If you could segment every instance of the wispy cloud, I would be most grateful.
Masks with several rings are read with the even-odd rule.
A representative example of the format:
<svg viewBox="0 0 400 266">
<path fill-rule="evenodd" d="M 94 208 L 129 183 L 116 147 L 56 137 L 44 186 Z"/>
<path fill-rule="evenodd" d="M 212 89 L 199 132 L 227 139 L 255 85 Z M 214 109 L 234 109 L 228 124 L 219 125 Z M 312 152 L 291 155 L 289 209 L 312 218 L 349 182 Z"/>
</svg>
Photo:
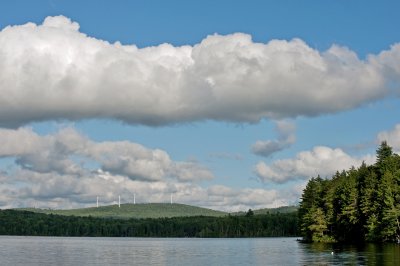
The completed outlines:
<svg viewBox="0 0 400 266">
<path fill-rule="evenodd" d="M 215 34 L 207 37 L 197 44 L 177 47 L 167 44 L 139 49 L 134 45 L 111 44 L 105 41 L 90 37 L 79 31 L 79 24 L 63 16 L 47 17 L 41 25 L 30 23 L 23 25 L 6 27 L 0 33 L 0 127 L 16 127 L 30 122 L 57 119 L 68 119 L 73 120 L 98 117 L 116 119 L 132 124 L 161 125 L 210 119 L 214 120 L 240 122 L 256 122 L 263 118 L 281 119 L 286 117 L 313 116 L 350 109 L 386 97 L 399 82 L 400 72 L 400 45 L 396 44 L 377 55 L 369 55 L 366 60 L 360 60 L 354 52 L 345 47 L 334 45 L 326 51 L 315 50 L 299 39 L 286 40 L 272 40 L 267 43 L 254 43 L 249 35 L 240 33 L 223 36 Z"/>
<path fill-rule="evenodd" d="M 213 153 L 209 154 L 210 157 L 219 159 L 230 160 L 234 160 L 239 161 L 243 160 L 243 155 L 237 153 L 219 152 L 217 153 Z"/>
<path fill-rule="evenodd" d="M 278 134 L 278 139 L 276 140 L 258 141 L 252 145 L 251 150 L 254 154 L 266 157 L 269 157 L 275 153 L 287 148 L 291 146 L 296 140 L 295 131 L 296 129 L 294 124 L 290 122 L 286 121 L 278 121 L 276 124 L 276 130 Z"/>
</svg>

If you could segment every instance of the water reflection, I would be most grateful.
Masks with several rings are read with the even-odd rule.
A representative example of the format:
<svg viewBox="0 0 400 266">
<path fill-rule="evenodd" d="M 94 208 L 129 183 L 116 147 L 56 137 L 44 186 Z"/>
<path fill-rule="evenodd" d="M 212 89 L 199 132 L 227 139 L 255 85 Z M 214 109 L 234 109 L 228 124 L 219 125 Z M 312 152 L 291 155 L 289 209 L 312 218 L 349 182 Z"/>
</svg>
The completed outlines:
<svg viewBox="0 0 400 266">
<path fill-rule="evenodd" d="M 135 238 L 79 238 L 51 237 L 9 237 L 0 236 L 0 265 L 38 265 L 42 266 L 51 265 L 167 265 L 289 265 L 297 265 L 300 258 L 298 244 L 295 238 L 254 238 L 232 239 L 207 239 Z"/>
<path fill-rule="evenodd" d="M 303 243 L 299 243 L 301 251 L 301 257 L 300 261 L 302 265 L 400 265 L 400 245 L 388 243 L 389 244 L 372 244 L 372 243 L 361 245 L 347 245 L 332 243 L 334 244 L 317 243 L 307 244 Z"/>
<path fill-rule="evenodd" d="M 24 237 L 0 236 L 0 265 L 38 265 L 42 266 L 51 265 L 69 265 L 73 266 L 82 265 L 189 265 L 193 266 L 198 265 L 400 265 L 400 245 L 394 244 L 377 245 L 369 244 L 361 246 L 330 244 L 306 244 L 297 242 L 295 238 L 254 238 L 232 239 L 213 239 L 129 238 L 76 238 L 54 237 Z"/>
</svg>

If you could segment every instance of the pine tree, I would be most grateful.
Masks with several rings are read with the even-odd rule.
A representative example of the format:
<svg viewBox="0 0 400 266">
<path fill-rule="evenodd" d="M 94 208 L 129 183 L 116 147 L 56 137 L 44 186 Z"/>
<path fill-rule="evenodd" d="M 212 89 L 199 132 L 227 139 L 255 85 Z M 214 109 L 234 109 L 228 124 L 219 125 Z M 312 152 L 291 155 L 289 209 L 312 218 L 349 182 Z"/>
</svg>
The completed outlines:
<svg viewBox="0 0 400 266">
<path fill-rule="evenodd" d="M 379 170 L 381 175 L 385 172 L 387 164 L 386 163 L 387 159 L 391 157 L 393 154 L 392 148 L 388 145 L 386 141 L 382 141 L 381 145 L 379 147 L 376 152 L 377 161 L 376 165 Z"/>
<path fill-rule="evenodd" d="M 366 176 L 364 185 L 361 190 L 359 198 L 360 200 L 360 204 L 361 216 L 365 217 L 362 223 L 364 230 L 365 230 L 364 237 L 367 241 L 373 241 L 377 240 L 378 236 L 377 231 L 378 218 L 378 214 L 379 204 L 377 200 L 378 195 L 377 194 L 377 185 L 378 185 L 376 172 L 370 171 Z"/>
<path fill-rule="evenodd" d="M 380 233 L 380 239 L 383 241 L 394 241 L 396 238 L 397 225 L 397 221 L 399 216 L 399 211 L 396 207 L 393 188 L 394 180 L 392 173 L 388 171 L 386 171 L 383 176 L 379 185 L 378 186 L 378 195 L 380 202 L 379 216 L 379 221 L 378 225 Z"/>
<path fill-rule="evenodd" d="M 333 219 L 334 227 L 333 234 L 335 238 L 339 241 L 344 241 L 348 242 L 352 241 L 356 241 L 360 239 L 359 220 L 357 208 L 357 204 L 358 200 L 357 198 L 356 175 L 357 173 L 355 169 L 353 169 L 346 173 L 342 173 L 338 182 L 339 183 L 334 191 L 333 203 L 332 201 L 334 212 Z"/>
<path fill-rule="evenodd" d="M 310 211 L 307 215 L 310 222 L 308 229 L 310 231 L 311 235 L 311 240 L 314 242 L 327 242 L 328 240 L 326 233 L 327 229 L 327 223 L 325 215 L 322 209 L 318 207 L 313 207 L 315 208 L 310 209 Z"/>
<path fill-rule="evenodd" d="M 328 222 L 326 218 L 324 208 L 325 208 L 324 199 L 325 198 L 328 181 L 323 179 L 319 176 L 315 178 L 311 178 L 306 187 L 303 193 L 302 198 L 299 209 L 299 218 L 301 222 L 300 227 L 304 240 L 309 241 L 322 241 L 322 236 L 326 235 L 325 232 L 328 227 Z"/>
<path fill-rule="evenodd" d="M 337 172 L 330 180 L 324 180 L 319 177 L 310 179 L 303 193 L 299 211 L 299 219 L 301 231 L 305 240 L 312 241 L 330 241 L 335 240 L 340 242 L 387 241 L 400 241 L 400 156 L 393 153 L 392 148 L 383 141 L 377 151 L 377 161 L 375 165 L 368 166 L 364 163 L 357 169 L 353 168 L 348 171 Z"/>
</svg>

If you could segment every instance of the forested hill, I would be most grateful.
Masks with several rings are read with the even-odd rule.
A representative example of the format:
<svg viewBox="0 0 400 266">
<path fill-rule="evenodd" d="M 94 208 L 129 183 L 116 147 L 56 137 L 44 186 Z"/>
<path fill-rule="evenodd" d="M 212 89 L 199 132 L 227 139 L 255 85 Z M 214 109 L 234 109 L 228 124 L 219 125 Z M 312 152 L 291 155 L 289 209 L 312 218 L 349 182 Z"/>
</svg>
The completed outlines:
<svg viewBox="0 0 400 266">
<path fill-rule="evenodd" d="M 121 206 L 115 205 L 103 206 L 88 208 L 62 210 L 40 209 L 35 208 L 23 209 L 18 210 L 25 210 L 33 212 L 49 214 L 56 214 L 70 216 L 70 215 L 83 217 L 87 216 L 109 218 L 154 218 L 196 216 L 204 216 L 219 217 L 228 215 L 228 213 L 199 207 L 182 204 L 152 203 L 145 204 L 121 204 Z"/>
<path fill-rule="evenodd" d="M 92 208 L 66 210 L 22 209 L 0 210 L 0 235 L 30 235 L 53 236 L 119 236 L 142 237 L 257 237 L 298 236 L 298 216 L 296 207 L 283 207 L 272 209 L 264 209 L 231 214 L 198 207 L 180 204 L 123 204 L 120 208 L 115 205 Z"/>
<path fill-rule="evenodd" d="M 183 217 L 202 216 L 217 217 L 228 216 L 229 213 L 200 207 L 182 204 L 156 203 L 148 203 L 144 204 L 121 204 L 120 208 L 116 205 L 112 205 L 87 208 L 73 209 L 68 209 L 66 210 L 56 209 L 22 208 L 14 210 L 24 211 L 28 211 L 37 213 L 52 214 L 71 216 L 71 215 L 85 217 L 89 216 L 93 217 L 112 218 L 122 218 L 120 219 L 136 218 L 140 219 L 147 218 L 162 218 Z M 282 206 L 284 207 L 259 209 L 252 211 L 255 215 L 261 214 L 278 213 L 288 213 L 297 212 L 298 207 L 292 206 Z M 230 213 L 232 215 L 246 215 L 248 211 L 246 212 L 240 212 Z"/>
<path fill-rule="evenodd" d="M 27 211 L 7 210 L 0 210 L 0 235 L 67 236 L 142 237 L 266 237 L 289 236 L 298 236 L 298 218 L 296 212 L 288 213 L 276 213 L 261 215 L 255 215 L 249 212 L 245 215 L 237 216 L 229 215 L 221 217 L 209 217 L 203 216 L 148 219 L 127 219 L 84 217 L 71 216 L 37 213 Z"/>
<path fill-rule="evenodd" d="M 384 141 L 377 150 L 377 160 L 374 165 L 368 166 L 364 163 L 357 169 L 353 168 L 347 171 L 338 172 L 330 179 L 324 179 L 317 177 L 311 179 L 303 192 L 299 210 L 299 221 L 304 241 L 323 242 L 393 242 L 400 241 L 400 156 L 393 153 L 392 148 Z"/>
<path fill-rule="evenodd" d="M 282 207 L 273 208 L 269 208 L 257 209 L 253 211 L 255 216 L 256 215 L 270 214 L 277 213 L 293 213 L 298 211 L 298 207 L 296 206 L 280 206 Z M 240 214 L 245 215 L 249 212 L 240 212 L 236 214 Z"/>
</svg>

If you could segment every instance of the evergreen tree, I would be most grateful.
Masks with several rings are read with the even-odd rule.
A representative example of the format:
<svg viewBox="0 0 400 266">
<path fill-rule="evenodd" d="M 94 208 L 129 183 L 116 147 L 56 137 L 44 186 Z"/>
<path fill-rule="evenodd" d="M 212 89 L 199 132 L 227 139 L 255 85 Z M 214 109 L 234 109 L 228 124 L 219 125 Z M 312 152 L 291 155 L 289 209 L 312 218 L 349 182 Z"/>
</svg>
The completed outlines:
<svg viewBox="0 0 400 266">
<path fill-rule="evenodd" d="M 397 236 L 397 225 L 398 219 L 400 215 L 399 212 L 400 210 L 396 208 L 394 193 L 395 187 L 393 187 L 394 181 L 393 176 L 391 172 L 387 171 L 383 176 L 379 185 L 378 186 L 378 196 L 380 200 L 380 206 L 378 224 L 380 234 L 380 238 L 385 241 L 394 241 Z"/>
<path fill-rule="evenodd" d="M 254 216 L 254 213 L 250 208 L 247 213 L 246 211 L 246 217 L 249 217 Z"/>
<path fill-rule="evenodd" d="M 328 225 L 326 221 L 325 214 L 323 210 L 324 206 L 324 202 L 323 199 L 326 192 L 324 191 L 326 181 L 319 176 L 315 178 L 311 178 L 306 187 L 303 193 L 302 198 L 299 209 L 299 218 L 301 222 L 300 227 L 303 234 L 303 238 L 307 241 L 322 241 L 321 237 L 324 235 L 324 231 L 326 231 Z M 325 220 L 322 223 L 321 219 Z"/>
<path fill-rule="evenodd" d="M 337 172 L 330 180 L 323 180 L 319 177 L 311 178 L 303 192 L 299 210 L 299 225 L 304 241 L 327 241 L 352 242 L 375 241 L 381 242 L 390 241 L 400 241 L 400 156 L 393 153 L 392 149 L 386 142 L 382 142 L 377 151 L 377 160 L 375 165 L 368 166 L 364 163 L 357 169 L 353 168 L 348 171 Z"/>
<path fill-rule="evenodd" d="M 383 141 L 379 147 L 376 152 L 377 162 L 376 166 L 377 166 L 381 174 L 383 174 L 387 165 L 385 164 L 386 160 L 392 156 L 393 152 L 392 153 L 392 148 L 388 145 L 386 141 Z"/>
<path fill-rule="evenodd" d="M 306 214 L 306 218 L 310 221 L 307 229 L 308 229 L 310 233 L 311 239 L 314 242 L 326 242 L 330 240 L 329 236 L 326 234 L 328 226 L 327 225 L 327 221 L 324 213 L 322 209 L 318 207 L 314 207 Z"/>
<path fill-rule="evenodd" d="M 376 199 L 378 198 L 377 189 L 378 184 L 377 179 L 378 181 L 375 171 L 369 171 L 365 178 L 365 182 L 363 187 L 361 189 L 359 197 L 360 199 L 360 204 L 361 216 L 363 217 L 362 222 L 364 232 L 364 236 L 365 240 L 370 241 L 376 241 L 378 238 L 377 228 L 378 222 L 378 215 L 379 203 Z"/>
</svg>

